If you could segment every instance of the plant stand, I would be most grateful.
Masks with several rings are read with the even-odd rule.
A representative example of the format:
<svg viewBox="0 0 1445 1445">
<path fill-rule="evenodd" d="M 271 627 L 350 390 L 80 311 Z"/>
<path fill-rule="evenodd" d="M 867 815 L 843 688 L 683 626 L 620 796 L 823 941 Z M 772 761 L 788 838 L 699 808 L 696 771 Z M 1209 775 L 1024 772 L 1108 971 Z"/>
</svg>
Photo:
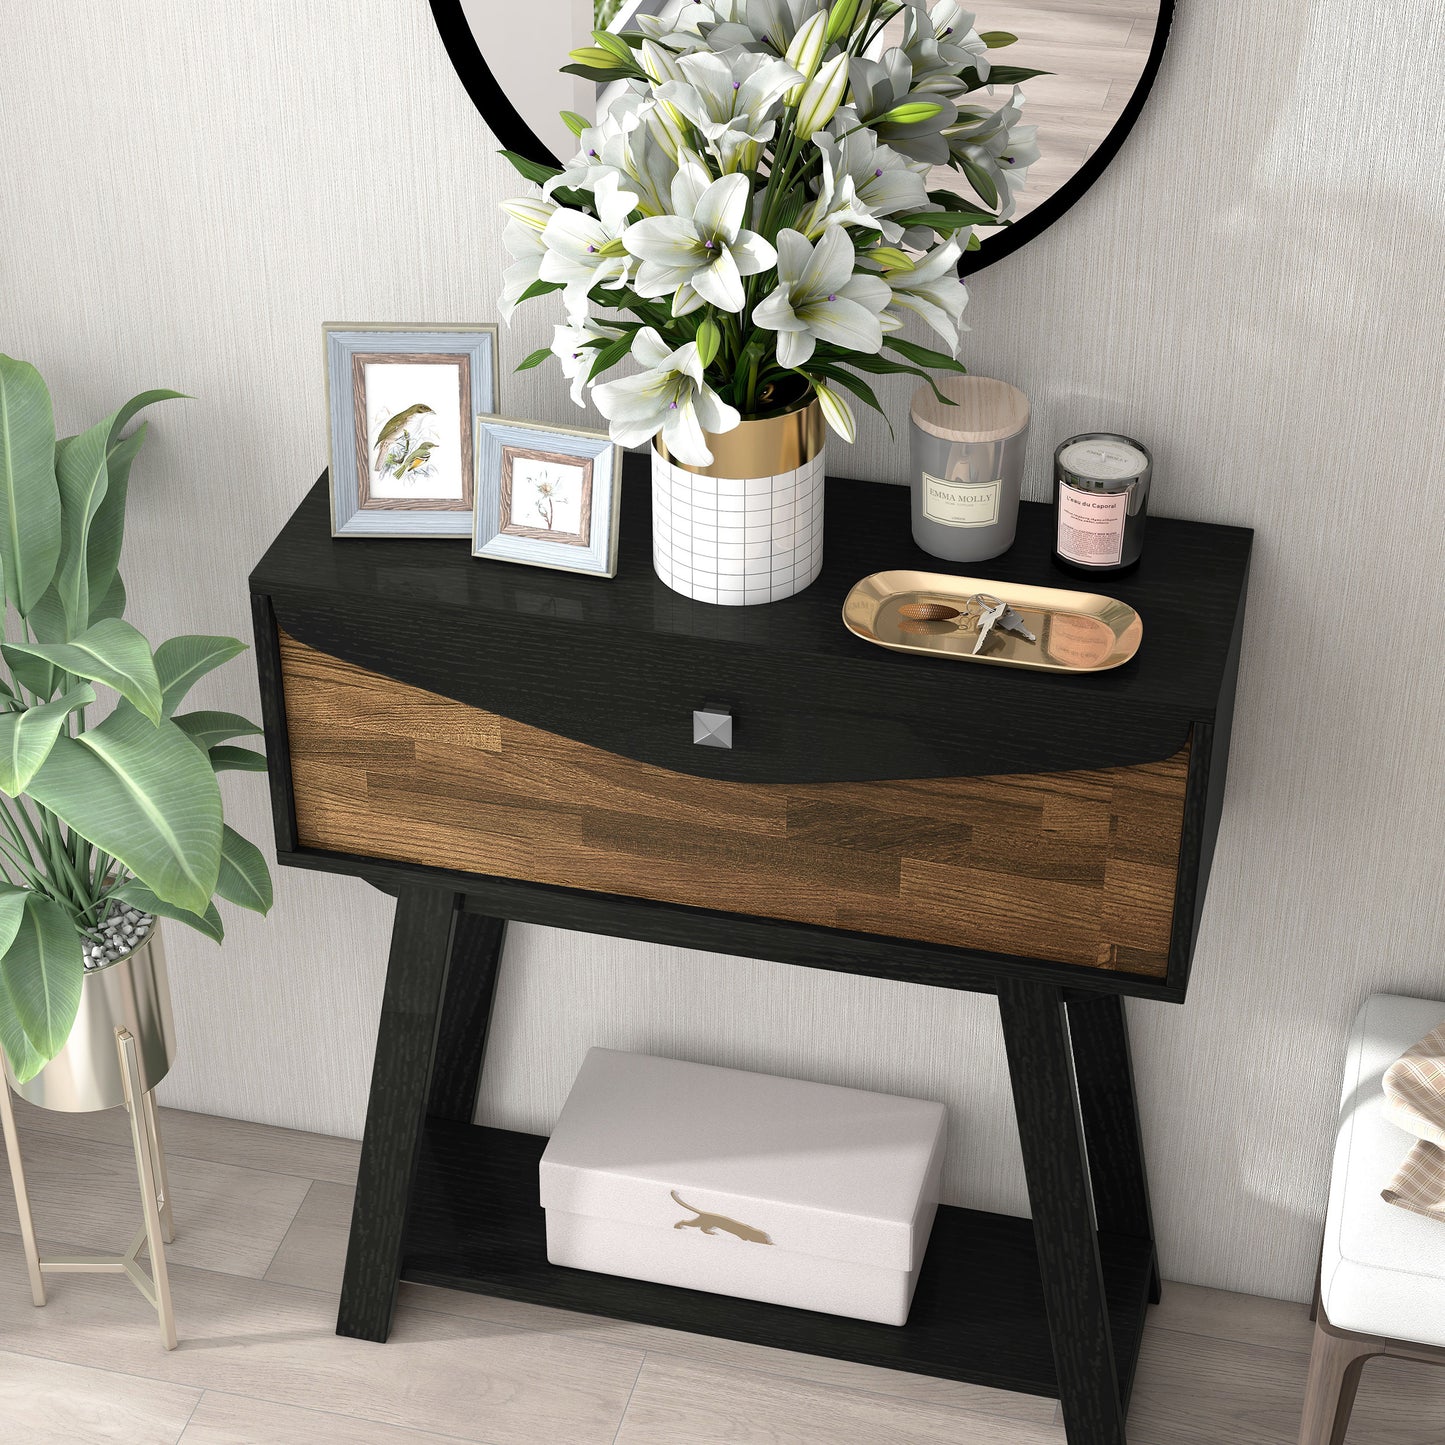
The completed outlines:
<svg viewBox="0 0 1445 1445">
<path fill-rule="evenodd" d="M 0 1113 L 34 1305 L 45 1305 L 44 1274 L 115 1273 L 126 1275 L 156 1311 L 165 1349 L 176 1349 L 177 1337 L 164 1245 L 174 1239 L 170 1192 L 153 1091 L 143 1091 L 134 1035 L 127 1028 L 117 1027 L 114 1034 L 141 1194 L 143 1223 L 124 1254 L 39 1257 L 9 1086 L 0 1087 Z M 148 1245 L 151 1269 L 148 1276 L 136 1259 L 142 1245 Z"/>
</svg>

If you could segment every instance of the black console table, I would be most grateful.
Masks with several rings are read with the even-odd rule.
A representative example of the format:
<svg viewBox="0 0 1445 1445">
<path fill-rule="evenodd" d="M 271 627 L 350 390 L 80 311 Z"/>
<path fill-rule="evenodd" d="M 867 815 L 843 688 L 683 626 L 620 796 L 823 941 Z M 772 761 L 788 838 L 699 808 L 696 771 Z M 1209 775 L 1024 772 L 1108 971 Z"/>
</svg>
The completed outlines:
<svg viewBox="0 0 1445 1445">
<path fill-rule="evenodd" d="M 906 489 L 830 479 L 825 572 L 806 593 L 771 605 L 736 610 L 689 603 L 651 573 L 647 469 L 628 458 L 619 576 L 608 581 L 473 560 L 464 541 L 330 539 L 324 475 L 256 566 L 251 583 L 278 858 L 283 864 L 360 876 L 398 898 L 338 1323 L 341 1334 L 385 1341 L 401 1277 L 1060 1398 L 1071 1445 L 1121 1445 L 1145 1312 L 1159 1282 L 1122 997 L 1183 1002 L 1221 807 L 1252 534 L 1243 529 L 1153 518 L 1142 566 L 1097 587 L 1137 606 L 1145 628 L 1138 658 L 1108 674 L 1043 675 L 891 653 L 851 637 L 839 621 L 842 598 L 859 577 L 891 566 L 949 570 L 912 546 Z M 544 1139 L 472 1124 L 506 919 L 702 948 L 998 996 L 1033 1220 L 941 1208 L 908 1324 L 897 1328 L 548 1266 L 536 1176 Z M 1078 587 L 1051 563 L 1049 509 L 1025 503 L 1014 549 L 978 570 L 994 579 Z M 723 709 L 733 716 L 733 748 L 694 745 L 692 712 Z"/>
</svg>

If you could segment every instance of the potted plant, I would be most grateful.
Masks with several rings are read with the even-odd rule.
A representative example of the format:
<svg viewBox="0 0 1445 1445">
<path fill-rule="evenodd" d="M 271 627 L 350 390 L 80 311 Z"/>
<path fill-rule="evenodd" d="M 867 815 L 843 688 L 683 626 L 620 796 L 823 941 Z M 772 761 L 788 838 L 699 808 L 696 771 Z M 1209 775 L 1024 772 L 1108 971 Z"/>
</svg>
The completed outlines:
<svg viewBox="0 0 1445 1445">
<path fill-rule="evenodd" d="M 130 467 L 144 440 L 146 425 L 124 432 L 141 408 L 181 393 L 147 391 L 81 434 L 56 441 L 50 394 L 34 366 L 0 355 L 0 560 L 9 625 L 0 654 L 0 1041 L 11 1082 L 24 1097 L 47 1107 L 76 1110 L 109 1107 L 124 1100 L 114 1029 L 124 1024 L 135 1038 L 143 1088 L 152 1090 L 169 1068 L 173 1049 L 169 996 L 156 922 L 160 917 L 184 922 L 219 942 L 223 931 L 213 896 L 265 913 L 273 901 L 269 871 L 260 851 L 225 824 L 216 773 L 227 768 L 265 770 L 264 756 L 230 741 L 261 730 L 230 712 L 180 710 L 193 682 L 244 649 L 235 638 L 188 635 L 171 638 L 155 648 L 123 617 L 127 596 L 118 570 Z"/>
<path fill-rule="evenodd" d="M 638 16 L 636 32 L 594 31 L 596 45 L 573 51 L 566 70 L 605 85 L 595 125 L 565 113 L 579 152 L 561 171 L 503 152 L 542 193 L 508 203 L 504 243 L 515 260 L 504 275 L 503 315 L 530 298 L 561 290 L 568 315 L 550 347 L 529 355 L 522 369 L 557 356 L 579 405 L 587 387 L 619 444 L 653 443 L 654 563 L 663 580 L 687 595 L 720 602 L 770 601 L 806 587 L 820 568 L 824 424 L 850 442 L 855 427 L 846 393 L 882 411 L 866 375 L 964 370 L 954 356 L 966 294 L 957 266 L 976 226 L 1006 223 L 1017 187 L 1037 154 L 1016 87 L 1004 103 L 978 94 L 1040 72 L 992 65 L 989 53 L 1015 37 L 979 31 L 952 0 L 713 0 L 673 1 L 657 16 Z M 946 353 L 898 337 L 906 312 L 919 316 L 948 346 Z M 939 166 L 959 170 L 977 199 L 928 187 L 928 177 Z M 601 380 L 628 357 L 641 374 Z"/>
</svg>

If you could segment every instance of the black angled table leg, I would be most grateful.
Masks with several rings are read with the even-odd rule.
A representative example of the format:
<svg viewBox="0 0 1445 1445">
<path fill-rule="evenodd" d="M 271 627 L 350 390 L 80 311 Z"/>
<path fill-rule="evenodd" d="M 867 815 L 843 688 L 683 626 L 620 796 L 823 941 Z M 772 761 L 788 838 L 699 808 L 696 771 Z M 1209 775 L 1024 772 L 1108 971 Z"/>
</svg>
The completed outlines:
<svg viewBox="0 0 1445 1445">
<path fill-rule="evenodd" d="M 1068 1445 L 1126 1445 L 1125 1421 L 1108 1316 L 1063 993 L 1057 986 L 1010 981 L 1000 983 L 999 1004 L 1031 1205 L 1037 1251 Z"/>
<path fill-rule="evenodd" d="M 464 912 L 458 917 L 454 934 L 427 1112 L 430 1116 L 468 1124 L 473 1123 L 506 927 L 504 919 Z"/>
<path fill-rule="evenodd" d="M 407 885 L 398 894 L 337 1323 L 337 1334 L 383 1342 L 389 1334 L 398 1284 L 406 1209 L 417 1162 L 431 1084 L 440 1016 L 456 926 L 461 910 L 462 896 L 446 890 Z"/>
<path fill-rule="evenodd" d="M 1119 995 L 1072 996 L 1068 1000 L 1068 1017 L 1082 1117 L 1088 1150 L 1098 1230 L 1153 1241 L 1154 1231 L 1124 1001 Z M 1160 1301 L 1160 1278 L 1157 1257 L 1153 1266 L 1150 1303 Z"/>
</svg>

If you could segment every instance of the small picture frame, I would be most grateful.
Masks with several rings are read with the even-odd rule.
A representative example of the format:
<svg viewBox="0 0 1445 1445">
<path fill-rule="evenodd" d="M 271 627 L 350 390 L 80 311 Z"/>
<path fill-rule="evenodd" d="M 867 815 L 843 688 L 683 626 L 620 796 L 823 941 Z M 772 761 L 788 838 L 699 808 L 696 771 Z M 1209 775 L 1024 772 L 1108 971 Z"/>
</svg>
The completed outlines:
<svg viewBox="0 0 1445 1445">
<path fill-rule="evenodd" d="M 495 324 L 409 324 L 326 323 L 323 327 L 326 361 L 332 527 L 334 537 L 469 537 L 473 531 L 477 414 L 494 411 L 497 404 L 497 328 Z"/>
<path fill-rule="evenodd" d="M 547 425 L 494 416 L 476 417 L 477 471 L 473 556 L 610 578 L 616 574 L 622 449 L 604 432 Z"/>
</svg>

